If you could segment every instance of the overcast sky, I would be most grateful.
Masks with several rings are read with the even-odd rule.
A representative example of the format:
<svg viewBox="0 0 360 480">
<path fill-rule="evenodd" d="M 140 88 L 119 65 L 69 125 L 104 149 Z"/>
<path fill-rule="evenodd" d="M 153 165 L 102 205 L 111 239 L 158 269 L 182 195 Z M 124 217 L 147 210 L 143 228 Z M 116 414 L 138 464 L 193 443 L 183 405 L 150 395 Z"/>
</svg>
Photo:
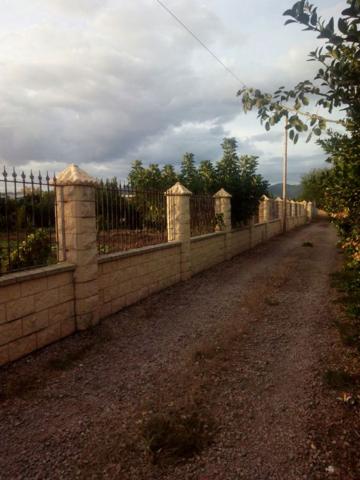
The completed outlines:
<svg viewBox="0 0 360 480">
<path fill-rule="evenodd" d="M 221 154 L 220 144 L 224 136 L 235 136 L 239 143 L 239 153 L 259 155 L 260 172 L 273 183 L 281 181 L 281 159 L 283 148 L 283 136 L 280 128 L 267 133 L 253 114 L 243 114 L 236 93 L 241 86 L 153 0 L 1 0 L 2 14 L 0 18 L 0 108 L 0 160 L 7 165 L 26 169 L 37 168 L 60 171 L 69 163 L 77 163 L 93 175 L 126 177 L 132 161 L 137 158 L 147 164 L 152 162 L 178 165 L 184 152 L 193 152 L 198 160 L 216 160 Z M 280 85 L 289 86 L 312 75 L 313 63 L 306 61 L 307 53 L 318 44 L 315 36 L 292 25 L 285 27 L 282 12 L 293 4 L 293 0 L 162 0 L 248 85 L 271 91 Z M 289 149 L 289 181 L 296 184 L 302 174 L 311 168 L 324 166 L 324 157 L 319 146 L 302 142 Z M 316 4 L 324 16 L 337 15 L 346 3 L 333 0 L 318 0 Z"/>
</svg>

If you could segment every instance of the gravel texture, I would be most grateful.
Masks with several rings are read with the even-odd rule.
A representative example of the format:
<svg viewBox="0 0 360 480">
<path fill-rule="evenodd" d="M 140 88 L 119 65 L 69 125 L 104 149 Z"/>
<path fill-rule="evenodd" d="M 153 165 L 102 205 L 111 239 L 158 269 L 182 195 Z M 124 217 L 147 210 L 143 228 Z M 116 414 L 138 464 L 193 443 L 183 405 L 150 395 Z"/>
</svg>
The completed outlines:
<svg viewBox="0 0 360 480">
<path fill-rule="evenodd" d="M 338 341 L 332 322 L 334 311 L 328 274 L 335 269 L 338 262 L 335 231 L 327 224 L 319 222 L 278 237 L 248 252 L 149 298 L 109 318 L 93 331 L 75 335 L 3 369 L 0 373 L 0 479 L 58 479 L 95 478 L 130 480 L 236 480 L 280 480 L 337 478 L 345 479 L 360 478 L 342 473 L 330 463 L 330 454 L 320 450 L 317 441 L 333 420 L 333 400 L 324 389 L 322 378 L 325 363 Z M 143 424 L 153 415 L 170 410 L 197 410 L 208 417 L 213 429 L 212 442 L 196 455 L 185 460 L 154 464 L 141 432 Z M 305 241 L 313 242 L 313 247 L 303 247 Z"/>
</svg>

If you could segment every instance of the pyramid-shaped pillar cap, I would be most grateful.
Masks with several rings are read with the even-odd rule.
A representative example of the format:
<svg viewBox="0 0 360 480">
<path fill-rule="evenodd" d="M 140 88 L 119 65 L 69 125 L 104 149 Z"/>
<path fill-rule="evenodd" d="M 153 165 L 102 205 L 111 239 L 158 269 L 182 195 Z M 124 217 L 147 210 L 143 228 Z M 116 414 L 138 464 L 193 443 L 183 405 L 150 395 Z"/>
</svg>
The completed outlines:
<svg viewBox="0 0 360 480">
<path fill-rule="evenodd" d="M 263 201 L 270 200 L 269 196 L 268 198 L 265 194 L 259 199 Z"/>
<path fill-rule="evenodd" d="M 76 165 L 75 164 L 71 164 L 62 171 L 57 177 L 56 182 L 59 185 L 95 185 L 98 181 L 92 177 L 83 170 Z"/>
<path fill-rule="evenodd" d="M 282 198 L 278 196 L 279 197 L 276 197 L 275 201 L 279 202 L 280 200 L 282 203 L 283 199 Z"/>
<path fill-rule="evenodd" d="M 192 195 L 192 192 L 179 182 L 177 182 L 170 188 L 165 192 L 168 195 L 188 195 L 186 196 Z"/>
<path fill-rule="evenodd" d="M 221 188 L 217 193 L 215 193 L 213 197 L 216 198 L 232 198 L 232 195 L 228 193 L 225 189 Z"/>
</svg>

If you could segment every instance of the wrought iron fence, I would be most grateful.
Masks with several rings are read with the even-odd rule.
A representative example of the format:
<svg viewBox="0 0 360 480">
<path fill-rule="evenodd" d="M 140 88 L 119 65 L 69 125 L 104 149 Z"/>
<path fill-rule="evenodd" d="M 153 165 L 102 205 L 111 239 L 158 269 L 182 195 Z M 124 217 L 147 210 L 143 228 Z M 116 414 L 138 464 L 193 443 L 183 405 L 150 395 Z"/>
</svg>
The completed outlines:
<svg viewBox="0 0 360 480">
<path fill-rule="evenodd" d="M 166 198 L 163 192 L 134 188 L 130 185 L 119 183 L 115 180 L 105 182 L 101 181 L 96 188 L 96 208 L 98 253 L 105 254 L 167 242 L 166 209 Z"/>
<path fill-rule="evenodd" d="M 216 215 L 215 210 L 215 200 L 212 196 L 206 195 L 192 195 L 190 198 L 190 226 L 191 236 L 197 236 L 215 232 L 217 229 L 221 229 L 223 221 L 220 215 Z"/>
<path fill-rule="evenodd" d="M 40 173 L 36 176 L 31 172 L 27 177 L 23 171 L 20 175 L 14 169 L 10 174 L 5 167 L 0 177 L 0 275 L 11 272 L 56 263 L 58 256 L 57 242 L 55 228 L 55 190 L 56 180 L 50 178 L 48 174 L 44 177 Z"/>
</svg>

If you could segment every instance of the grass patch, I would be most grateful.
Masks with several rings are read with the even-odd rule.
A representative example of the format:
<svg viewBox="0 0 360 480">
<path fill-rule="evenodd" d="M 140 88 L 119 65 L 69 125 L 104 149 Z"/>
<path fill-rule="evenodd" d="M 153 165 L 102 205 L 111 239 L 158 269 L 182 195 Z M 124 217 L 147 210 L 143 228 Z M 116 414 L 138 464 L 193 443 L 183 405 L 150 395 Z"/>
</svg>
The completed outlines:
<svg viewBox="0 0 360 480">
<path fill-rule="evenodd" d="M 327 370 L 324 375 L 324 380 L 327 385 L 331 388 L 336 389 L 343 389 L 348 388 L 354 386 L 356 382 L 356 377 L 344 371 L 340 370 Z"/>
<path fill-rule="evenodd" d="M 306 242 L 303 242 L 302 246 L 305 247 L 312 247 L 314 246 L 312 242 L 308 241 L 304 241 Z"/>
<path fill-rule="evenodd" d="M 340 335 L 342 341 L 344 345 L 352 347 L 356 346 L 360 349 L 360 325 L 353 323 L 345 323 L 337 322 L 336 325 Z"/>
<path fill-rule="evenodd" d="M 213 423 L 208 414 L 193 407 L 179 410 L 175 410 L 151 416 L 142 426 L 142 436 L 145 441 L 146 449 L 150 456 L 152 463 L 156 464 L 161 463 L 175 463 L 193 456 L 210 444 L 213 434 Z"/>
<path fill-rule="evenodd" d="M 359 269 L 346 268 L 341 271 L 333 273 L 331 276 L 331 285 L 343 294 L 338 300 L 338 303 L 344 304 L 345 311 L 350 318 L 356 319 L 360 319 L 360 274 Z"/>
</svg>

